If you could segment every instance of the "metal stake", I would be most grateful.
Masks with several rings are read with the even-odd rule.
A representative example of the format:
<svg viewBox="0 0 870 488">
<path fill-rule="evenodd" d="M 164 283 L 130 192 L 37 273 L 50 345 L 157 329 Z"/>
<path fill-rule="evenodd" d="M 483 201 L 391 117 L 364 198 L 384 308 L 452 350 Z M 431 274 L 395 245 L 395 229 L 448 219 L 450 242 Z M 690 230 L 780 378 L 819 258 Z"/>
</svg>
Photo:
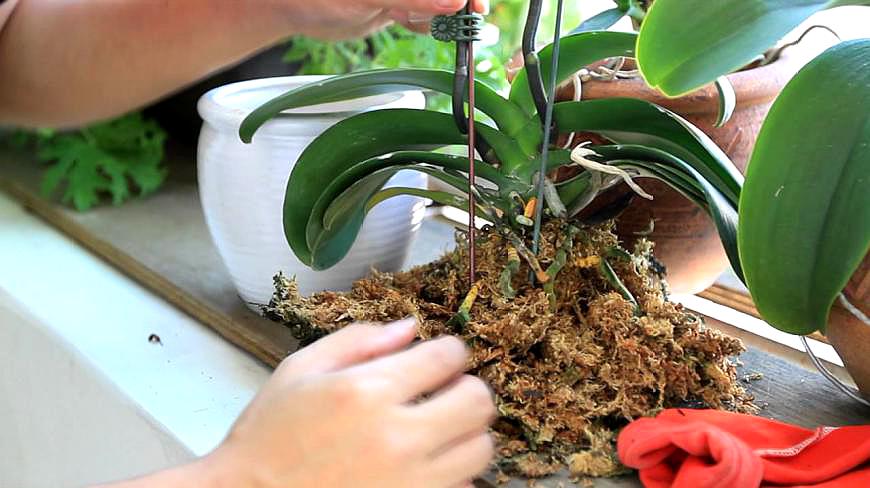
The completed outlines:
<svg viewBox="0 0 870 488">
<path fill-rule="evenodd" d="M 476 230 L 475 225 L 476 205 L 476 201 L 474 193 L 475 181 L 475 170 L 474 166 L 476 141 L 475 140 L 476 133 L 475 126 L 475 74 L 473 41 L 469 41 L 467 53 L 468 57 L 468 129 L 469 187 L 468 195 L 469 207 L 468 237 L 469 255 L 469 272 L 470 286 L 473 287 L 476 280 L 475 272 L 476 268 L 475 256 Z M 466 6 L 467 13 L 470 13 L 471 7 L 471 1 Z"/>
<path fill-rule="evenodd" d="M 542 146 L 541 163 L 536 184 L 537 188 L 537 197 L 534 220 L 532 251 L 537 254 L 539 250 L 540 237 L 543 213 L 544 193 L 544 183 L 548 161 L 549 146 L 551 142 L 551 135 L 553 131 L 553 110 L 556 94 L 556 87 L 557 73 L 560 49 L 560 36 L 563 7 L 563 0 L 558 0 L 556 13 L 550 76 L 549 80 L 549 96 L 547 97 L 544 118 L 544 132 Z"/>
</svg>

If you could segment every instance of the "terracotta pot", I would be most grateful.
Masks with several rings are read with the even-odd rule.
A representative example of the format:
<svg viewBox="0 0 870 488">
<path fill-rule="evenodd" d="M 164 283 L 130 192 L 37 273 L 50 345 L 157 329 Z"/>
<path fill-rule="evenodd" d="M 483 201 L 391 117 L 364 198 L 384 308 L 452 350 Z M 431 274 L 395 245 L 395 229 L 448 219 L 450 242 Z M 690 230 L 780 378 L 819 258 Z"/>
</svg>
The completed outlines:
<svg viewBox="0 0 870 488">
<path fill-rule="evenodd" d="M 842 359 L 848 371 L 864 395 L 870 398 L 870 324 L 866 324 L 851 314 L 843 313 L 836 315 L 832 314 L 832 319 L 829 323 L 826 332 L 827 337 Z M 848 300 L 866 316 L 870 316 L 870 254 L 864 260 L 844 290 L 844 294 Z"/>
<path fill-rule="evenodd" d="M 654 180 L 641 180 L 640 185 L 656 198 L 653 202 L 638 198 L 620 217 L 617 224 L 617 233 L 629 247 L 640 235 L 645 235 L 656 243 L 656 255 L 668 269 L 668 280 L 672 291 L 680 293 L 697 293 L 710 286 L 729 264 L 714 224 L 705 212 L 664 184 Z M 693 123 L 710 136 L 726 153 L 741 171 L 745 169 L 759 130 L 773 101 L 795 70 L 795 65 L 784 58 L 770 65 L 744 70 L 728 76 L 737 94 L 737 105 L 730 121 L 723 128 L 714 127 L 718 110 L 718 97 L 715 87 L 711 85 L 679 98 L 671 99 L 646 85 L 641 78 L 606 81 L 590 80 L 582 84 L 582 100 L 623 97 L 644 99 L 674 111 Z M 573 99 L 573 84 L 566 84 L 559 91 L 559 99 Z M 654 230 L 649 234 L 650 222 L 654 222 Z"/>
</svg>

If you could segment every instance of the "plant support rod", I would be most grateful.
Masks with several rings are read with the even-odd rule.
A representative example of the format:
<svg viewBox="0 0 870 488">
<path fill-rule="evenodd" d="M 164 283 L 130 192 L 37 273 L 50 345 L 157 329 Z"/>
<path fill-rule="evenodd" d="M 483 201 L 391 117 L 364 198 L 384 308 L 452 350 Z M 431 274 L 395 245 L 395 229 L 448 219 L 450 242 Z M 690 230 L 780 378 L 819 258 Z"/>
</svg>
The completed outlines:
<svg viewBox="0 0 870 488">
<path fill-rule="evenodd" d="M 469 274 L 470 286 L 474 286 L 476 279 L 475 241 L 476 233 L 475 162 L 476 133 L 475 128 L 475 82 L 474 43 L 479 32 L 481 18 L 473 12 L 473 7 L 470 0 L 461 11 L 451 16 L 438 16 L 433 19 L 431 25 L 432 36 L 438 40 L 446 42 L 456 42 L 456 54 L 452 100 L 452 113 L 456 124 L 461 133 L 467 134 L 468 148 L 468 211 L 469 217 L 467 231 L 469 254 Z M 466 116 L 465 103 L 467 99 L 468 111 Z"/>
<path fill-rule="evenodd" d="M 468 41 L 467 53 L 468 75 L 468 129 L 469 191 L 468 190 L 469 202 L 468 241 L 469 251 L 469 282 L 472 289 L 475 287 L 476 278 L 475 273 L 476 266 L 475 259 L 475 237 L 476 229 L 475 225 L 476 215 L 476 202 L 474 189 L 475 183 L 475 115 L 475 85 L 474 54 L 473 41 Z M 470 1 L 465 9 L 470 9 Z"/>
<path fill-rule="evenodd" d="M 547 176 L 546 171 L 548 163 L 549 146 L 553 132 L 553 113 L 556 91 L 557 72 L 560 50 L 561 21 L 563 10 L 563 0 L 558 0 L 555 21 L 552 58 L 548 83 L 549 97 L 545 96 L 544 117 L 544 131 L 540 163 L 536 185 L 537 198 L 534 218 L 533 237 L 533 253 L 538 254 L 543 213 L 544 191 Z M 533 82 L 529 71 L 530 86 L 540 85 L 540 72 L 538 66 L 538 82 Z M 540 15 L 539 9 L 536 15 Z M 530 8 L 530 17 L 532 12 Z"/>
</svg>

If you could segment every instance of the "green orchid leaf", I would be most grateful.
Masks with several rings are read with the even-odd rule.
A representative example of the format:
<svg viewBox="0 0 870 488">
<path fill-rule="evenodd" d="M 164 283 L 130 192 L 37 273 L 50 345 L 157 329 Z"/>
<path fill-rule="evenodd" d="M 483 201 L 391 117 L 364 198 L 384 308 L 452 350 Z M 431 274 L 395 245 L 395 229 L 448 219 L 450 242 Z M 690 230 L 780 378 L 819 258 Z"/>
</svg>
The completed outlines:
<svg viewBox="0 0 870 488">
<path fill-rule="evenodd" d="M 453 73 L 447 70 L 431 69 L 381 69 L 344 75 L 330 78 L 294 89 L 273 99 L 259 107 L 246 117 L 240 128 L 240 137 L 245 142 L 250 142 L 255 132 L 267 121 L 279 115 L 284 111 L 297 108 L 419 88 L 432 90 L 446 94 L 453 94 Z M 517 106 L 501 97 L 497 92 L 479 80 L 476 84 L 476 107 L 493 119 L 500 129 L 510 134 L 518 132 L 525 121 L 523 114 Z"/>
<path fill-rule="evenodd" d="M 344 120 L 328 129 L 311 143 L 297 161 L 289 178 L 284 203 L 284 232 L 291 249 L 302 262 L 313 266 L 313 245 L 322 245 L 323 219 L 326 210 L 335 198 L 355 182 L 369 173 L 391 165 L 414 163 L 425 163 L 460 171 L 467 170 L 467 158 L 427 152 L 400 152 L 423 146 L 465 144 L 466 138 L 455 128 L 451 115 L 423 110 L 391 109 L 363 113 Z M 478 123 L 479 135 L 490 143 L 503 158 L 503 146 L 513 144 L 506 136 L 487 126 Z M 476 169 L 480 177 L 508 188 L 522 183 L 503 176 L 491 166 L 478 162 Z M 347 251 L 355 238 L 354 234 L 340 243 Z M 324 266 L 324 260 L 319 260 L 318 266 Z"/>
<path fill-rule="evenodd" d="M 600 134 L 615 142 L 622 144 L 636 144 L 653 147 L 671 154 L 690 165 L 732 203 L 736 206 L 740 193 L 743 177 L 723 151 L 701 131 L 679 116 L 663 108 L 642 100 L 626 98 L 612 98 L 577 102 L 566 102 L 555 104 L 554 119 L 561 132 L 593 131 Z"/>
<path fill-rule="evenodd" d="M 869 5 L 869 0 L 731 0 L 727 1 L 705 0 L 656 0 L 643 21 L 637 45 L 638 66 L 648 84 L 671 96 L 680 96 L 714 81 L 719 77 L 744 67 L 816 12 L 841 5 Z"/>
<path fill-rule="evenodd" d="M 408 195 L 432 200 L 433 202 L 441 205 L 454 207 L 464 211 L 468 211 L 468 200 L 460 196 L 448 192 L 406 187 L 389 187 L 381 190 L 374 195 L 369 200 L 366 207 L 369 211 L 375 206 L 383 201 L 397 196 Z"/>
<path fill-rule="evenodd" d="M 583 197 L 586 192 L 590 190 L 590 172 L 583 172 L 578 175 L 568 180 L 555 184 L 560 197 L 565 204 L 569 210 L 579 198 Z"/>
<path fill-rule="evenodd" d="M 290 176 L 284 201 L 283 219 L 285 236 L 292 250 L 301 261 L 307 264 L 311 264 L 311 253 L 306 240 L 306 228 L 316 204 L 325 189 L 351 165 L 390 152 L 424 146 L 464 144 L 466 139 L 456 128 L 449 115 L 420 110 L 392 109 L 362 113 L 344 120 L 328 129 L 311 143 L 302 154 L 294 166 Z M 311 219 L 314 225 L 320 223 L 315 219 Z"/>
<path fill-rule="evenodd" d="M 331 267 L 346 255 L 357 236 L 366 215 L 372 207 L 395 192 L 390 189 L 382 189 L 390 178 L 400 171 L 407 170 L 422 172 L 466 193 L 468 186 L 467 172 L 468 162 L 466 157 L 419 151 L 399 151 L 382 157 L 373 158 L 351 166 L 338 176 L 333 181 L 321 194 L 311 212 L 306 229 L 306 240 L 312 256 L 311 266 L 315 269 L 325 269 Z M 502 195 L 516 192 L 524 194 L 533 190 L 529 185 L 501 174 L 493 167 L 481 161 L 475 161 L 475 169 L 478 179 L 494 183 Z M 441 196 L 436 202 L 467 209 L 466 198 Z M 403 191 L 397 194 L 414 194 Z"/>
<path fill-rule="evenodd" d="M 717 119 L 715 123 L 715 127 L 722 127 L 729 121 L 736 107 L 736 93 L 732 85 L 726 76 L 722 76 L 716 79 L 715 86 L 717 90 L 719 104 L 718 109 Z"/>
<path fill-rule="evenodd" d="M 614 8 L 612 9 L 606 10 L 586 20 L 570 32 L 570 34 L 576 34 L 584 32 L 597 31 L 602 31 L 607 29 L 614 25 L 626 15 L 627 10 L 622 10 L 619 8 Z"/>
<path fill-rule="evenodd" d="M 634 49 L 637 38 L 636 34 L 615 32 L 584 32 L 564 37 L 561 41 L 557 77 L 557 84 L 561 83 L 582 68 L 596 61 L 611 57 L 622 56 L 634 56 Z M 536 112 L 529 85 L 527 72 L 523 68 L 517 75 L 512 84 L 509 99 L 521 108 L 528 115 L 534 115 Z M 543 79 L 549 79 L 552 56 L 552 44 L 541 49 L 539 56 Z"/>
<path fill-rule="evenodd" d="M 691 174 L 687 174 L 683 167 L 688 163 L 667 152 L 649 146 L 631 145 L 610 145 L 606 146 L 589 146 L 610 164 L 619 166 L 623 161 L 646 161 L 642 171 L 652 173 L 646 177 L 663 178 L 669 178 L 668 183 L 689 199 L 703 208 L 707 205 L 702 185 Z"/>
<path fill-rule="evenodd" d="M 830 307 L 870 249 L 870 83 L 870 39 L 842 43 L 826 51 L 800 71 L 776 100 L 760 132 L 748 169 L 746 182 L 740 202 L 739 248 L 746 275 L 746 282 L 760 314 L 772 325 L 787 332 L 805 334 L 825 329 Z"/>
<path fill-rule="evenodd" d="M 604 160 L 609 164 L 629 171 L 639 178 L 654 178 L 667 184 L 704 210 L 709 214 L 717 227 L 724 247 L 735 272 L 742 277 L 737 245 L 737 228 L 738 216 L 736 203 L 726 198 L 722 190 L 727 188 L 717 186 L 709 181 L 691 164 L 668 152 L 656 147 L 631 144 L 624 145 L 610 145 L 588 146 L 599 155 L 592 158 Z M 575 202 L 588 200 L 587 191 L 596 191 L 591 185 L 589 172 L 585 171 L 576 177 L 556 185 L 559 195 L 569 208 L 573 208 Z"/>
<path fill-rule="evenodd" d="M 734 272 L 739 278 L 743 279 L 743 273 L 737 245 L 738 217 L 737 209 L 716 187 L 711 184 L 690 165 L 685 162 L 681 162 L 684 175 L 676 174 L 672 171 L 666 171 L 654 162 L 634 160 L 616 161 L 611 163 L 623 168 L 634 168 L 640 170 L 650 177 L 655 178 L 667 184 L 688 198 L 708 212 L 717 228 L 722 243 Z M 697 200 L 693 193 L 693 185 L 686 185 L 685 180 L 689 177 L 695 180 L 703 192 L 703 200 Z"/>
<path fill-rule="evenodd" d="M 718 186 L 705 177 L 690 163 L 673 154 L 655 147 L 639 145 L 611 145 L 590 147 L 611 164 L 624 169 L 633 169 L 639 176 L 654 178 L 667 184 L 703 209 L 707 211 L 716 226 L 728 258 L 737 276 L 742 278 L 742 268 L 737 245 L 737 230 L 738 218 L 737 205 L 726 197 L 723 191 L 724 187 Z"/>
<path fill-rule="evenodd" d="M 460 190 L 467 189 L 467 180 L 450 175 L 437 168 L 424 166 L 420 164 L 398 164 L 393 166 L 381 168 L 370 173 L 355 182 L 331 202 L 324 213 L 320 231 L 310 244 L 312 252 L 312 268 L 320 270 L 329 268 L 337 263 L 348 253 L 360 230 L 367 214 L 374 206 L 389 197 L 414 194 L 431 198 L 427 190 L 409 192 L 410 188 L 403 188 L 397 192 L 382 193 L 383 186 L 397 173 L 404 170 L 417 171 L 426 174 Z M 452 194 L 448 204 L 467 209 L 467 199 Z M 438 198 L 439 204 L 444 202 L 446 195 L 430 195 Z"/>
</svg>

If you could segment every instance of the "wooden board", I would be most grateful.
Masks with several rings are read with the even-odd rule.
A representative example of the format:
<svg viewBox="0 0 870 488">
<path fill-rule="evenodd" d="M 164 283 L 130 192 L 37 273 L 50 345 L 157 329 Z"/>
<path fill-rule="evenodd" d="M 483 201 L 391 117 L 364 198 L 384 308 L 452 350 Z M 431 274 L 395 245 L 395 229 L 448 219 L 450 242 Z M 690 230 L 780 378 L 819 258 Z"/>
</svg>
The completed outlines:
<svg viewBox="0 0 870 488">
<path fill-rule="evenodd" d="M 143 285 L 267 364 L 275 365 L 297 346 L 287 330 L 251 312 L 239 299 L 208 233 L 197 195 L 193 157 L 191 151 L 173 152 L 170 161 L 172 176 L 164 188 L 154 196 L 128 203 L 120 207 L 101 207 L 86 213 L 79 213 L 37 197 L 39 170 L 28 155 L 0 151 L 0 190 L 10 194 L 30 210 Z M 806 426 L 870 423 L 870 414 L 843 396 L 816 373 L 753 347 L 742 358 L 745 373 L 761 372 L 764 378 L 747 386 L 765 408 L 762 415 Z M 448 249 L 452 240 L 453 224 L 443 220 L 426 219 L 411 264 L 422 264 L 435 258 Z M 610 488 L 640 486 L 635 476 L 596 480 L 595 486 Z M 537 482 L 540 487 L 573 486 L 565 475 Z M 740 308 L 739 296 L 729 295 L 723 303 Z M 492 486 L 493 476 L 478 481 L 478 486 Z M 511 488 L 525 487 L 527 482 L 519 480 L 506 485 Z"/>
</svg>

